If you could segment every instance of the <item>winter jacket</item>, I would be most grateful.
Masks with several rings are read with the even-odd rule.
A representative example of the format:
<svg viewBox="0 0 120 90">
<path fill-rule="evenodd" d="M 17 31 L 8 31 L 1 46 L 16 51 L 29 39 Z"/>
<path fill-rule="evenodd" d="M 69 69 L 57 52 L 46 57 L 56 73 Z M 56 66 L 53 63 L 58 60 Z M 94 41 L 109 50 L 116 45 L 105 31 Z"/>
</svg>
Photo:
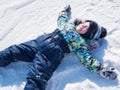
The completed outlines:
<svg viewBox="0 0 120 90">
<path fill-rule="evenodd" d="M 95 73 L 101 66 L 101 65 L 100 61 L 95 58 L 93 58 L 89 52 L 87 43 L 86 43 L 85 39 L 82 38 L 76 31 L 76 27 L 74 23 L 70 23 L 69 20 L 70 18 L 68 13 L 64 11 L 61 11 L 59 14 L 59 16 L 57 22 L 58 27 L 61 31 L 62 35 L 63 35 L 65 40 L 66 40 L 69 45 L 69 47 L 71 51 L 72 52 L 77 55 L 77 56 L 82 64 L 90 70 L 90 71 Z"/>
</svg>

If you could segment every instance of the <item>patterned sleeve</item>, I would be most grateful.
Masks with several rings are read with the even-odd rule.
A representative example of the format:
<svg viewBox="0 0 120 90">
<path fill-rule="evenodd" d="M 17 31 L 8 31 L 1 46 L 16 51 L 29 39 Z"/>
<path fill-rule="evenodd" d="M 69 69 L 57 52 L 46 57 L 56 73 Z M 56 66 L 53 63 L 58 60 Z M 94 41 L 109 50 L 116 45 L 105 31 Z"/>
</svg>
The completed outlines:
<svg viewBox="0 0 120 90">
<path fill-rule="evenodd" d="M 96 59 L 92 57 L 87 48 L 83 45 L 84 46 L 82 46 L 78 49 L 75 51 L 75 53 L 78 57 L 81 63 L 86 67 L 92 72 L 96 73 L 101 67 L 101 65 L 100 61 L 99 61 Z"/>
<path fill-rule="evenodd" d="M 67 12 L 65 11 L 61 11 L 59 14 L 57 21 L 57 25 L 60 30 L 66 30 L 64 29 L 69 21 L 69 16 Z"/>
</svg>

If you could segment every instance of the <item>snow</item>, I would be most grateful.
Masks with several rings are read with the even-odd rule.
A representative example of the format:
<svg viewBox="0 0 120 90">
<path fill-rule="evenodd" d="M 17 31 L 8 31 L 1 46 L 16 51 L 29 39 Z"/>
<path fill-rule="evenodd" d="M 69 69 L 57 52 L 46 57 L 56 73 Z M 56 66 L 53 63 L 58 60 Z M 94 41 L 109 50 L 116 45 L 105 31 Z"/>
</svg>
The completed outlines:
<svg viewBox="0 0 120 90">
<path fill-rule="evenodd" d="M 107 28 L 108 30 L 108 35 L 102 42 L 101 46 L 94 51 L 93 56 L 97 58 L 103 63 L 106 65 L 112 66 L 116 68 L 116 73 L 117 71 L 118 76 L 117 80 L 110 81 L 102 78 L 97 75 L 92 73 L 81 64 L 78 59 L 74 55 L 70 54 L 65 57 L 57 69 L 53 74 L 47 85 L 46 90 L 109 90 L 119 90 L 120 88 L 120 62 L 119 64 L 120 56 L 120 35 L 119 37 L 120 29 L 120 0 L 0 0 L 0 50 L 2 50 L 9 46 L 13 44 L 17 44 L 33 39 L 42 34 L 52 32 L 57 26 L 56 19 L 57 21 L 58 14 L 63 8 L 65 6 L 69 4 L 71 5 L 72 11 L 72 15 L 71 19 L 73 19 L 77 17 L 84 19 L 91 19 L 96 21 L 101 25 Z M 29 71 L 30 68 L 32 63 L 23 62 L 19 61 L 20 62 L 12 63 L 5 67 L 0 67 L 0 90 L 23 90 L 24 86 L 26 82 L 26 76 Z"/>
</svg>

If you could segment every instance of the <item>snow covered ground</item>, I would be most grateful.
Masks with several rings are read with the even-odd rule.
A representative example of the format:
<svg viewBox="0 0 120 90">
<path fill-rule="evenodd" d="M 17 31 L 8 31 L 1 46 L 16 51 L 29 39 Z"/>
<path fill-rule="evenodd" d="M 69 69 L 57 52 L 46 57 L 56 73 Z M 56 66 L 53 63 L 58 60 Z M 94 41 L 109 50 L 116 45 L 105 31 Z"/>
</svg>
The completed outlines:
<svg viewBox="0 0 120 90">
<path fill-rule="evenodd" d="M 47 33 L 52 32 L 57 26 L 56 21 L 58 16 L 59 10 L 60 12 L 63 8 L 63 7 L 69 4 L 71 5 L 72 11 L 72 19 L 79 17 L 83 19 L 91 19 L 96 21 L 101 25 L 107 28 L 108 30 L 108 36 L 102 42 L 101 46 L 97 49 L 96 49 L 94 54 L 93 55 L 106 65 L 112 66 L 116 68 L 116 72 L 118 73 L 118 79 L 113 81 L 106 80 L 92 73 L 79 63 L 79 61 L 75 56 L 71 54 L 66 56 L 58 68 L 54 73 L 52 77 L 48 82 L 48 84 L 46 90 L 120 90 L 120 35 L 119 37 L 120 30 L 120 0 L 0 0 L 0 50 L 2 50 L 7 47 L 13 44 L 18 44 L 25 41 L 33 39 L 42 34 L 46 32 Z M 31 64 L 31 63 L 22 62 L 18 62 L 16 63 L 12 63 L 6 67 L 0 67 L 0 90 L 23 90 L 26 80 L 26 76 L 29 71 Z"/>
</svg>

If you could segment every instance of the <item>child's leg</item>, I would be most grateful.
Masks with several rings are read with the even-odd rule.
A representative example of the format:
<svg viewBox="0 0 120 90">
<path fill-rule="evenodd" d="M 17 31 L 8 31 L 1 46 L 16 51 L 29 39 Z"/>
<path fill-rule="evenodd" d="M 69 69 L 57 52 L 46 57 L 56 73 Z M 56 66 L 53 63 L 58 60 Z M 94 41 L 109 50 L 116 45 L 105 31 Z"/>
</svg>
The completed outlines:
<svg viewBox="0 0 120 90">
<path fill-rule="evenodd" d="M 33 64 L 31 68 L 29 73 L 28 74 L 27 79 L 27 83 L 24 90 L 45 90 L 45 85 L 46 87 L 47 82 L 51 77 L 53 73 L 53 71 L 57 68 L 61 61 L 63 57 L 64 57 L 63 52 L 62 52 L 60 47 L 54 43 L 49 43 L 51 44 L 47 44 L 49 45 L 41 49 L 42 52 L 38 51 L 38 52 L 35 56 L 34 61 L 33 59 Z"/>
<path fill-rule="evenodd" d="M 0 66 L 5 66 L 11 63 L 11 62 L 15 62 L 21 60 L 21 61 L 25 61 L 29 62 L 33 60 L 34 56 L 37 51 L 37 46 L 34 45 L 36 45 L 34 41 L 28 41 L 30 42 L 26 42 L 18 45 L 13 45 L 1 51 L 0 52 Z M 31 44 L 34 43 L 33 45 Z"/>
<path fill-rule="evenodd" d="M 38 52 L 35 57 L 33 64 L 29 73 L 28 74 L 27 79 L 27 83 L 24 89 L 25 90 L 45 90 L 45 85 L 46 87 L 47 82 L 50 78 L 51 77 L 53 72 L 52 71 L 49 66 L 47 62 L 47 59 L 46 61 L 44 57 L 43 59 L 43 55 L 42 57 L 40 52 Z"/>
</svg>

